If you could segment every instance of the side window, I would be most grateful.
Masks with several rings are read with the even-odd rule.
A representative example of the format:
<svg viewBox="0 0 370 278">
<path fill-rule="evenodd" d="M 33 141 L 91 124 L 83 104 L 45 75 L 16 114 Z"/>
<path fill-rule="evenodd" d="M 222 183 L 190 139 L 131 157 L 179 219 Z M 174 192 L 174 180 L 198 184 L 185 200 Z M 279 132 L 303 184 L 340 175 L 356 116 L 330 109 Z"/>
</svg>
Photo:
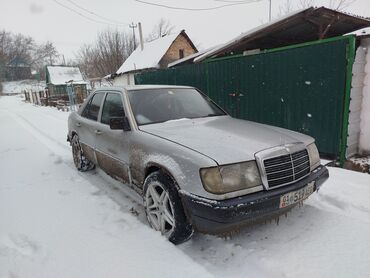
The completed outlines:
<svg viewBox="0 0 370 278">
<path fill-rule="evenodd" d="M 96 93 L 92 98 L 90 102 L 86 107 L 81 115 L 92 120 L 97 121 L 99 112 L 103 97 L 104 97 L 104 93 Z"/>
<path fill-rule="evenodd" d="M 122 99 L 120 94 L 114 93 L 108 93 L 105 100 L 102 112 L 101 123 L 110 125 L 109 124 L 110 118 L 115 117 L 122 117 L 125 115 L 123 107 Z"/>
<path fill-rule="evenodd" d="M 91 102 L 91 98 L 85 107 L 81 114 L 81 116 L 87 118 L 88 116 L 88 112 Z"/>
</svg>

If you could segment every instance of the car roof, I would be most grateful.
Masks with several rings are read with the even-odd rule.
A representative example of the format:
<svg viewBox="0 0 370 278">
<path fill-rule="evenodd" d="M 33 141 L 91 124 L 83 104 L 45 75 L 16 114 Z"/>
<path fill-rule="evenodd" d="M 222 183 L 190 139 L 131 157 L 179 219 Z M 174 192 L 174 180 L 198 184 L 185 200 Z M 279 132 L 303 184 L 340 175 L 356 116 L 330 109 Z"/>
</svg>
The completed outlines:
<svg viewBox="0 0 370 278">
<path fill-rule="evenodd" d="M 105 87 L 101 87 L 96 90 L 97 91 L 107 91 L 105 90 L 114 91 L 123 91 L 125 90 L 130 91 L 141 90 L 160 89 L 170 89 L 179 88 L 183 89 L 187 88 L 187 89 L 192 88 L 194 87 L 187 86 L 167 85 L 132 85 L 128 86 L 119 86 Z"/>
</svg>

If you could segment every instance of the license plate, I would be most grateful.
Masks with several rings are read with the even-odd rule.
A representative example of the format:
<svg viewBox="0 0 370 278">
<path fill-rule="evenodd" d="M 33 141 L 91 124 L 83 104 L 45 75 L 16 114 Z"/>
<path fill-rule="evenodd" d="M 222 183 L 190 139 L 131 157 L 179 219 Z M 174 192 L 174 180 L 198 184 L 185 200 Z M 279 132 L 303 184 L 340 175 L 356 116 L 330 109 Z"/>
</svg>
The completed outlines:
<svg viewBox="0 0 370 278">
<path fill-rule="evenodd" d="M 280 199 L 280 203 L 279 208 L 284 208 L 291 205 L 301 201 L 305 199 L 314 192 L 314 181 L 312 181 L 305 187 L 301 189 L 296 191 L 290 192 L 281 196 Z"/>
</svg>

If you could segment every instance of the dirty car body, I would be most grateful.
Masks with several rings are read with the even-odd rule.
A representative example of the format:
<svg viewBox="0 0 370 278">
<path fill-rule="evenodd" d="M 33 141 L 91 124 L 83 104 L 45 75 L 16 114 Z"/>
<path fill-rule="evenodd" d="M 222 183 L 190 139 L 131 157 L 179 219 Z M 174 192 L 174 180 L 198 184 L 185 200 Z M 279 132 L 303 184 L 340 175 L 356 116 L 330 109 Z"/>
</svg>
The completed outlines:
<svg viewBox="0 0 370 278">
<path fill-rule="evenodd" d="M 143 194 L 146 179 L 153 172 L 160 171 L 172 179 L 187 221 L 196 230 L 207 233 L 223 233 L 245 224 L 281 214 L 296 205 L 318 189 L 329 176 L 326 168 L 321 165 L 314 139 L 305 135 L 285 129 L 233 118 L 196 89 L 191 87 L 147 85 L 143 86 L 101 88 L 93 92 L 77 112 L 71 113 L 69 120 L 68 140 L 78 134 L 83 153 L 91 161 L 110 175 L 135 189 L 139 194 Z M 119 98 L 122 102 L 122 111 L 113 111 L 113 116 L 104 110 L 106 101 Z M 93 115 L 88 115 L 87 109 L 91 109 Z M 123 126 L 117 129 L 113 126 L 118 124 Z"/>
</svg>

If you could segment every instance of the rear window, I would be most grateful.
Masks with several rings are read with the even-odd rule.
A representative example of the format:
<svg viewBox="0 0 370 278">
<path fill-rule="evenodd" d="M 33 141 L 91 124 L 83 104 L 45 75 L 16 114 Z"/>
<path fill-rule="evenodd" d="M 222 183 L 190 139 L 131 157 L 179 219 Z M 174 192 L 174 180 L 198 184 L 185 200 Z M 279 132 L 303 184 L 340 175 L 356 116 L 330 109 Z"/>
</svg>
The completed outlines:
<svg viewBox="0 0 370 278">
<path fill-rule="evenodd" d="M 97 121 L 101 104 L 104 96 L 104 93 L 96 93 L 92 98 L 85 108 L 82 114 L 82 116 L 92 120 Z"/>
</svg>

